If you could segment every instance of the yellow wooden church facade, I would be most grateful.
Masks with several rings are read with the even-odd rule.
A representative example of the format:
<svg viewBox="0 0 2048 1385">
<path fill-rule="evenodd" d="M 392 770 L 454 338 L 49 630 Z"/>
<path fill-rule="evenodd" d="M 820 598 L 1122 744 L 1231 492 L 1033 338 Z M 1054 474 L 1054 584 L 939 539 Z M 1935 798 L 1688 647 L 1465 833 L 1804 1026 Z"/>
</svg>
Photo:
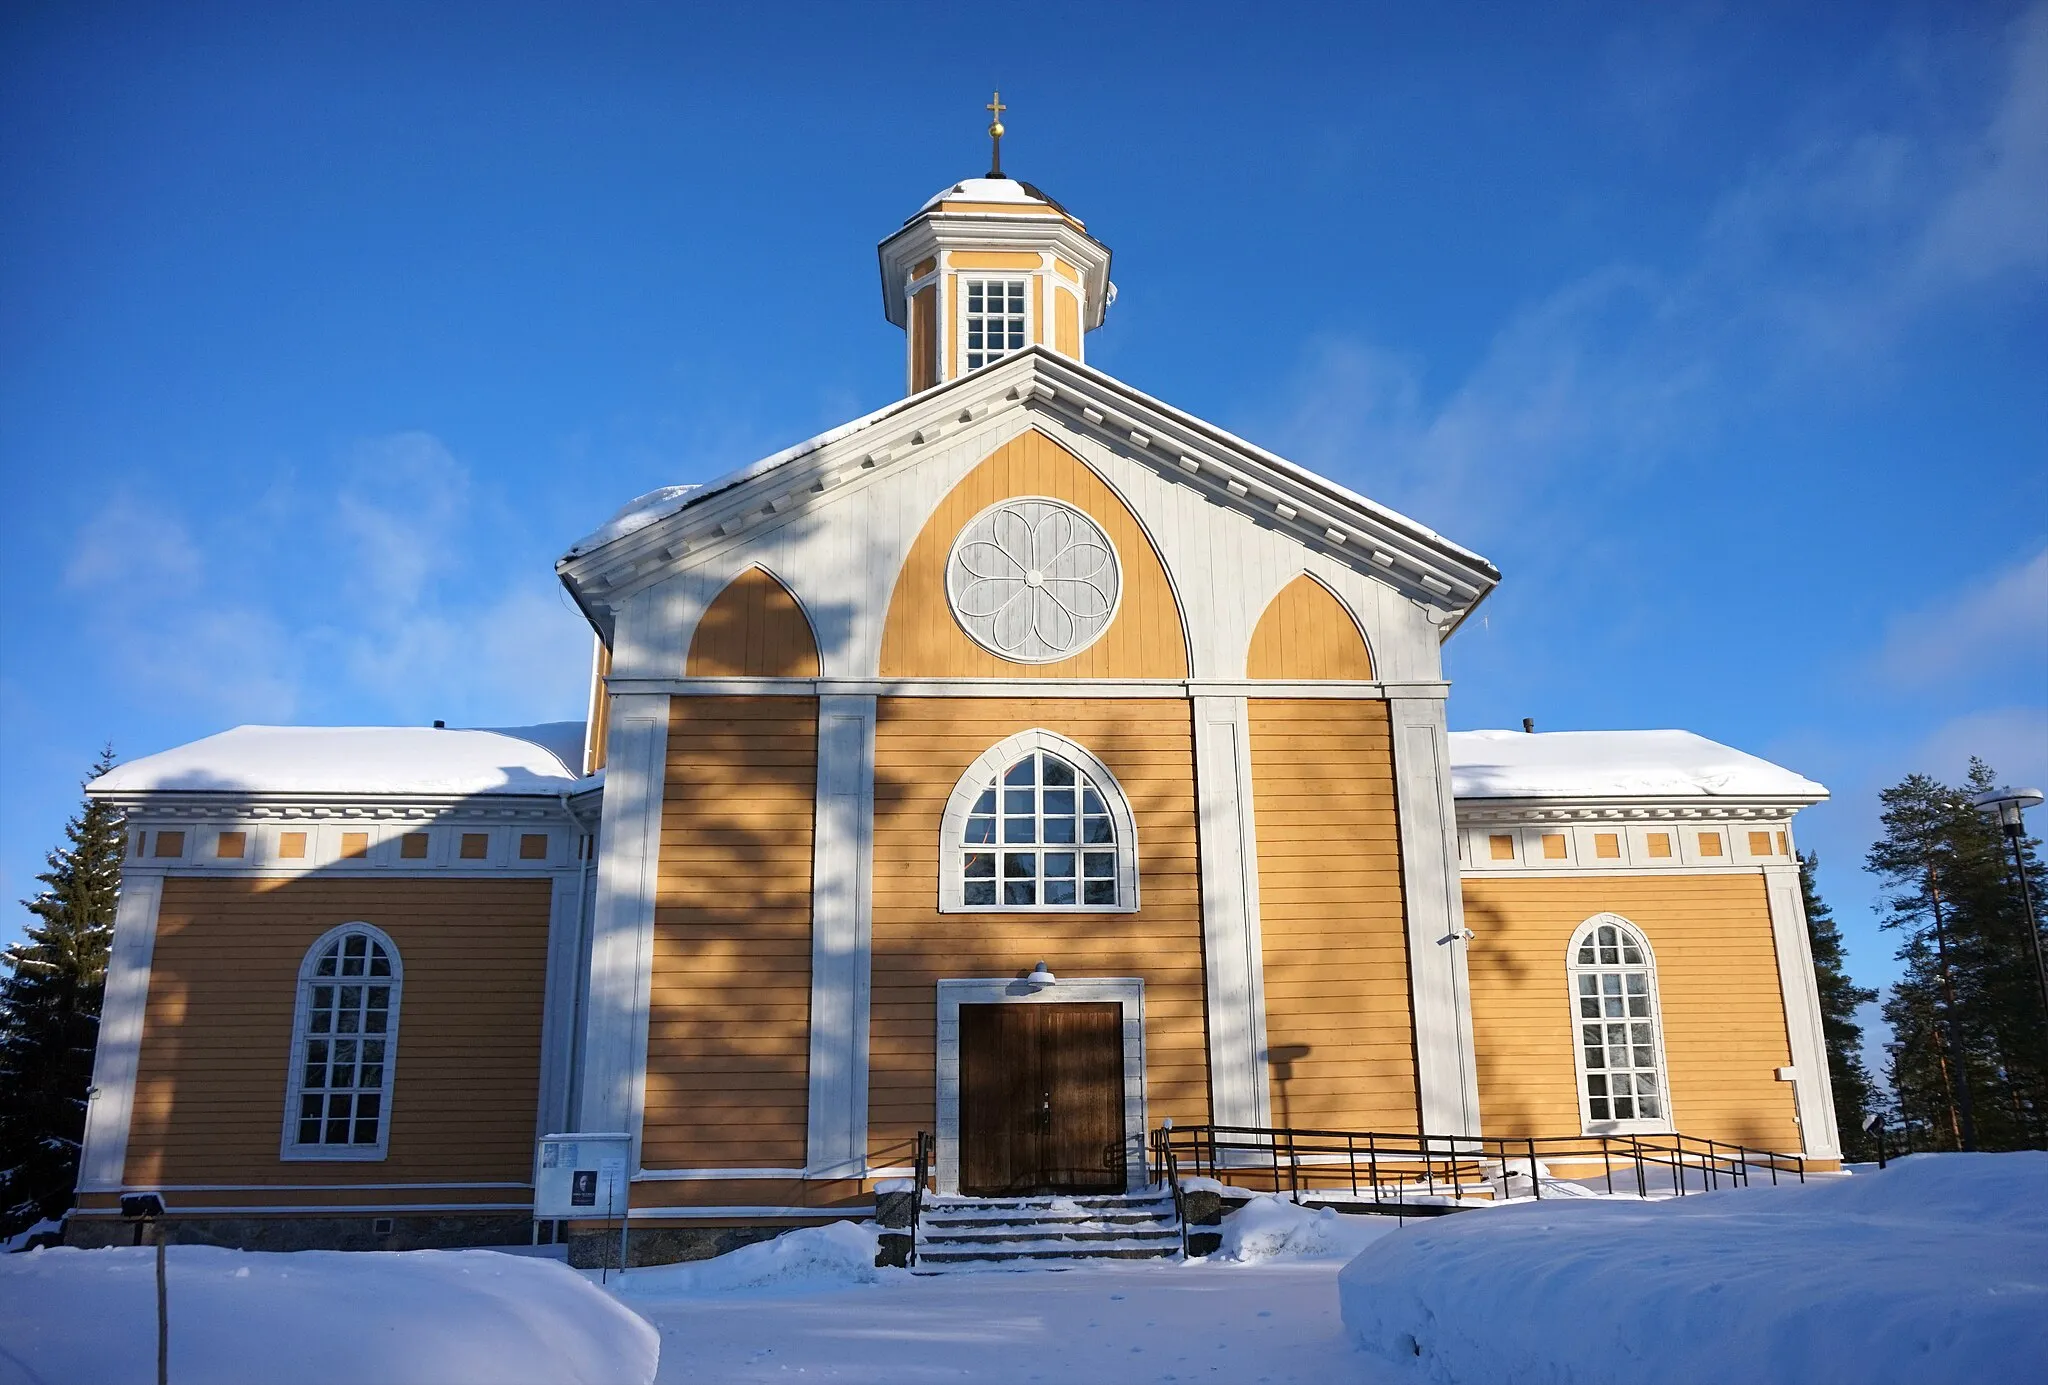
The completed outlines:
<svg viewBox="0 0 2048 1385">
<path fill-rule="evenodd" d="M 250 1244 L 415 1245 L 528 1235 L 540 1135 L 615 1132 L 627 1138 L 633 1229 L 716 1234 L 865 1213 L 932 1132 L 938 1193 L 1137 1184 L 1147 1135 L 1165 1123 L 1496 1136 L 1677 1131 L 1838 1159 L 1790 821 L 1825 791 L 1785 770 L 1682 732 L 1450 733 L 1441 648 L 1500 578 L 1485 559 L 1413 521 L 1089 367 L 1084 343 L 1113 300 L 1107 247 L 1030 184 L 990 176 L 945 189 L 879 247 L 885 306 L 906 333 L 907 398 L 715 482 L 643 496 L 557 564 L 602 646 L 587 725 L 505 731 L 242 728 L 122 767 L 93 788 L 127 810 L 131 839 L 72 1240 L 116 1238 L 121 1193 L 158 1191 L 193 1235 Z"/>
</svg>

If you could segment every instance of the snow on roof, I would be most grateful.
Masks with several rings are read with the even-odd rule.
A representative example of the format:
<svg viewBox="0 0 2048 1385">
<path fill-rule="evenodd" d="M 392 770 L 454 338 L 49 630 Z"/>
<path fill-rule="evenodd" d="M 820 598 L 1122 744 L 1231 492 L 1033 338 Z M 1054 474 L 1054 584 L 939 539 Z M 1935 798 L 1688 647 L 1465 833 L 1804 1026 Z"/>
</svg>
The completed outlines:
<svg viewBox="0 0 2048 1385">
<path fill-rule="evenodd" d="M 88 786 L 93 793 L 183 792 L 401 794 L 461 797 L 484 794 L 552 794 L 593 786 L 570 767 L 580 760 L 584 723 L 562 722 L 491 730 L 404 727 L 314 727 L 242 726 L 115 767 Z"/>
<path fill-rule="evenodd" d="M 1449 733 L 1453 793 L 1456 798 L 1674 798 L 1706 796 L 1822 799 L 1828 795 L 1825 787 L 1767 761 L 1683 730 L 1599 731 L 1531 733 L 1501 730 L 1476 730 Z"/>
<path fill-rule="evenodd" d="M 679 511 L 869 427 L 894 414 L 920 404 L 927 396 L 962 386 L 965 375 L 884 406 L 704 483 L 660 488 L 630 502 L 603 527 L 575 542 L 563 558 L 571 560 Z M 1195 429 L 1202 430 L 1301 483 L 1322 490 L 1332 498 L 1422 538 L 1459 559 L 1498 577 L 1497 568 L 1481 555 L 1408 516 L 1140 390 L 1092 366 L 1055 355 L 1049 348 L 1032 344 L 1010 359 L 1037 356 L 1054 365 L 1081 373 Z"/>
<path fill-rule="evenodd" d="M 569 551 L 573 556 L 636 532 L 682 508 L 688 496 L 702 489 L 701 484 L 679 484 L 659 487 L 629 501 L 599 528 L 576 543 Z"/>
<path fill-rule="evenodd" d="M 925 202 L 919 211 L 928 210 L 944 201 L 955 200 L 985 203 L 1010 203 L 1026 205 L 1049 205 L 1046 200 L 1027 185 L 1009 178 L 984 178 L 967 179 L 941 190 Z"/>
<path fill-rule="evenodd" d="M 920 401 L 916 395 L 888 404 L 858 418 L 844 422 L 806 440 L 728 472 L 708 482 L 661 487 L 629 502 L 605 525 L 574 543 L 564 556 L 565 560 L 583 555 L 807 453 L 849 436 L 882 418 Z"/>
</svg>

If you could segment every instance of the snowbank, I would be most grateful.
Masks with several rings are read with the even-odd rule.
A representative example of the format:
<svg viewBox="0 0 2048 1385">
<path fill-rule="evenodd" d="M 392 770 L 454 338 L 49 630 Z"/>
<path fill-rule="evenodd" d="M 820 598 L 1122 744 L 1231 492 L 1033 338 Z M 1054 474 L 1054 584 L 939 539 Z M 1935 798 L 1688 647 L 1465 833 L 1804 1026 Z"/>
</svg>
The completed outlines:
<svg viewBox="0 0 2048 1385">
<path fill-rule="evenodd" d="M 2037 1380 L 2048 1357 L 2048 1152 L 1993 1155 L 1914 1155 L 1881 1173 L 1778 1188 L 1754 1187 L 1651 1203 L 1617 1199 L 1529 1202 L 1417 1224 L 1369 1249 L 1339 1275 L 1343 1318 L 1356 1343 L 1410 1381 L 1544 1382 L 1548 1385 L 1737 1381 L 1746 1385 Z"/>
<path fill-rule="evenodd" d="M 649 1301 L 760 1289 L 813 1289 L 882 1282 L 886 1276 L 901 1277 L 902 1272 L 877 1269 L 878 1230 L 873 1224 L 842 1221 L 820 1226 L 806 1227 L 706 1260 L 633 1270 L 611 1278 L 610 1288 L 624 1299 Z"/>
<path fill-rule="evenodd" d="M 251 1253 L 203 1246 L 172 1246 L 167 1250 L 171 1380 L 226 1385 L 244 1381 L 266 1385 L 467 1385 L 646 1385 L 656 1374 L 660 1342 L 654 1328 L 567 1268 L 553 1262 L 481 1251 Z M 65 1382 L 144 1383 L 156 1380 L 155 1253 L 149 1248 L 93 1250 L 58 1248 L 0 1257 L 0 1385 Z"/>
<path fill-rule="evenodd" d="M 1328 1208 L 1316 1209 L 1300 1206 L 1281 1196 L 1259 1194 L 1243 1207 L 1225 1217 L 1221 1226 L 1222 1246 L 1209 1260 L 1238 1263 L 1349 1258 L 1400 1226 L 1396 1218 L 1372 1214 L 1344 1214 Z"/>
<path fill-rule="evenodd" d="M 1755 797 L 1813 802 L 1828 797 L 1825 787 L 1770 762 L 1683 730 L 1594 731 L 1537 733 L 1481 730 L 1449 733 L 1453 793 L 1458 798 L 1681 797 Z"/>
<path fill-rule="evenodd" d="M 583 723 L 571 722 L 489 730 L 406 727 L 289 727 L 245 725 L 121 765 L 90 783 L 88 792 L 426 793 L 460 797 L 479 794 L 557 794 L 592 787 L 569 766 L 580 761 Z"/>
</svg>

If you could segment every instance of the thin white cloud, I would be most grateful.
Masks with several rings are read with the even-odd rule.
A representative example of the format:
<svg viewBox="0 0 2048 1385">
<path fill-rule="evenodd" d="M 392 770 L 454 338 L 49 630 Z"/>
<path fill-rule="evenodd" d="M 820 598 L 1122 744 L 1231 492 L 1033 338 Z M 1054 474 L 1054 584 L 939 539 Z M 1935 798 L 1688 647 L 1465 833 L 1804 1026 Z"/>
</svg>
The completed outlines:
<svg viewBox="0 0 2048 1385">
<path fill-rule="evenodd" d="M 1950 719 L 1925 736 L 1910 754 L 1905 772 L 1922 772 L 1949 783 L 1959 783 L 1966 777 L 1972 756 L 1984 760 L 2004 782 L 2048 783 L 2048 706 L 1995 708 L 1975 711 Z"/>
<path fill-rule="evenodd" d="M 1883 129 L 1813 119 L 1722 197 L 1703 222 L 1691 261 L 1668 268 L 1616 263 L 1569 282 L 1509 317 L 1467 378 L 1445 385 L 1379 344 L 1347 337 L 1313 344 L 1276 409 L 1245 424 L 1249 433 L 1481 548 L 1540 517 L 1568 529 L 1586 523 L 1590 491 L 1642 467 L 1665 465 L 1711 443 L 1723 420 L 1778 392 L 1837 387 L 1844 363 L 1879 359 L 1913 321 L 1994 274 L 2045 280 L 2048 276 L 2048 5 L 2036 5 L 2016 20 L 2006 40 L 2000 84 L 1973 122 L 1954 126 L 1930 111 L 1902 111 Z M 1915 55 L 1899 53 L 1892 83 L 1906 90 Z"/>
<path fill-rule="evenodd" d="M 159 588 L 168 585 L 185 588 L 201 574 L 201 556 L 182 520 L 160 503 L 146 504 L 132 493 L 118 490 L 78 532 L 65 567 L 64 583 L 72 589 L 113 595 L 130 587 Z"/>
<path fill-rule="evenodd" d="M 419 432 L 408 432 L 362 442 L 349 451 L 333 512 L 336 529 L 352 550 L 348 572 L 369 599 L 382 605 L 394 602 L 410 607 L 427 598 L 430 579 L 450 558 L 467 518 L 464 510 L 472 492 L 468 471 L 436 436 Z"/>
<path fill-rule="evenodd" d="M 2006 86 L 1999 107 L 1981 141 L 1967 153 L 1967 170 L 1929 225 L 1921 248 L 1920 270 L 1928 278 L 1984 279 L 2016 269 L 2038 273 L 2048 265 L 2048 6 L 2036 5 L 2015 18 Z"/>
<path fill-rule="evenodd" d="M 116 678 L 163 703 L 221 721 L 449 721 L 500 724 L 577 717 L 585 709 L 589 629 L 554 593 L 549 540 L 529 537 L 501 497 L 475 483 L 468 468 L 436 437 L 417 431 L 364 440 L 318 471 L 325 485 L 308 485 L 302 473 L 286 473 L 244 506 L 189 517 L 171 503 L 115 505 L 83 527 L 69 565 L 94 648 Z"/>
<path fill-rule="evenodd" d="M 1995 674 L 2017 665 L 2035 665 L 2048 675 L 2048 547 L 1930 605 L 1893 619 L 1877 662 L 1883 675 L 1915 687 Z"/>
</svg>

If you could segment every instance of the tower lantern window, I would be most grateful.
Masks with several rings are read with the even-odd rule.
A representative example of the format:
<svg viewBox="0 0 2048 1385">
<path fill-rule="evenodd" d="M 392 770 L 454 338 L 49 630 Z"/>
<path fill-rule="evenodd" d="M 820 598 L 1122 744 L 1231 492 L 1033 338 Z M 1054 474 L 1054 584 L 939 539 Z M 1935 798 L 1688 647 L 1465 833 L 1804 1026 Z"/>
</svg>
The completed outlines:
<svg viewBox="0 0 2048 1385">
<path fill-rule="evenodd" d="M 1026 281 L 1022 279 L 970 279 L 965 282 L 966 298 L 965 326 L 967 370 L 977 369 L 1023 347 L 1026 343 Z"/>
</svg>

